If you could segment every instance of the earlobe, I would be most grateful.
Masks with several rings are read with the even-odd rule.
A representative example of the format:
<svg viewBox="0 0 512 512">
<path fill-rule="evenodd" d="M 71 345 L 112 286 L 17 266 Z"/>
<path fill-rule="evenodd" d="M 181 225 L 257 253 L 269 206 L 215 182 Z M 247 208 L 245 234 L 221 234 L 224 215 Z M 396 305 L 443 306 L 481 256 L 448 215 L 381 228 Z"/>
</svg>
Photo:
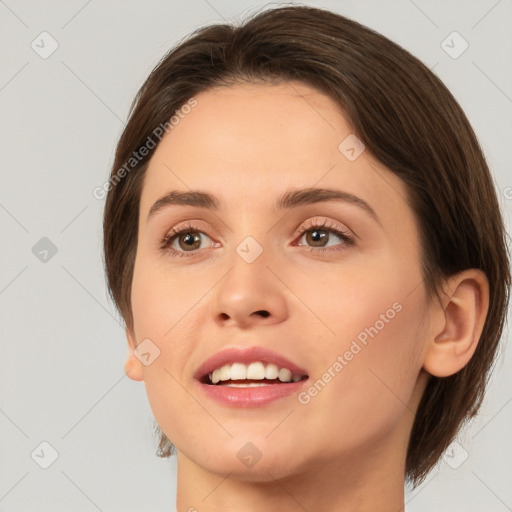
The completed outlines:
<svg viewBox="0 0 512 512">
<path fill-rule="evenodd" d="M 126 327 L 126 333 L 128 348 L 128 355 L 124 366 L 124 370 L 127 376 L 131 379 L 135 381 L 144 381 L 144 366 L 140 360 L 134 355 L 134 351 L 137 346 L 136 340 L 133 328 Z"/>
<path fill-rule="evenodd" d="M 469 362 L 475 351 L 483 329 L 489 306 L 489 286 L 487 278 L 483 272 L 477 269 L 470 269 L 459 273 L 449 279 L 445 290 L 447 297 L 438 308 L 443 308 L 440 312 L 444 318 L 441 329 L 430 333 L 424 363 L 424 369 L 432 375 L 439 377 L 445 377 L 455 374 Z"/>
</svg>

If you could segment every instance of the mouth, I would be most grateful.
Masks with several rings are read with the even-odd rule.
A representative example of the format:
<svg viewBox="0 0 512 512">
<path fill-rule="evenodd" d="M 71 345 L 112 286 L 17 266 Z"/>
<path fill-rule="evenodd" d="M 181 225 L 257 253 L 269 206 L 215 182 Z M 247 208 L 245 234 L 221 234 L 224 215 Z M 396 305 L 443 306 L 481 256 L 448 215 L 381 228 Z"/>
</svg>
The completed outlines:
<svg viewBox="0 0 512 512">
<path fill-rule="evenodd" d="M 270 385 L 293 383 L 306 379 L 309 376 L 298 373 L 293 373 L 288 367 L 280 367 L 273 363 L 264 364 L 262 361 L 255 361 L 247 364 L 236 362 L 232 364 L 226 364 L 205 375 L 200 379 L 202 383 L 216 386 L 237 387 L 260 387 Z"/>
<path fill-rule="evenodd" d="M 307 372 L 283 356 L 262 347 L 250 347 L 248 348 L 230 348 L 218 353 L 201 365 L 194 376 L 207 396 L 228 406 L 243 407 L 252 407 L 265 405 L 273 401 L 290 395 L 299 390 L 309 377 Z"/>
</svg>

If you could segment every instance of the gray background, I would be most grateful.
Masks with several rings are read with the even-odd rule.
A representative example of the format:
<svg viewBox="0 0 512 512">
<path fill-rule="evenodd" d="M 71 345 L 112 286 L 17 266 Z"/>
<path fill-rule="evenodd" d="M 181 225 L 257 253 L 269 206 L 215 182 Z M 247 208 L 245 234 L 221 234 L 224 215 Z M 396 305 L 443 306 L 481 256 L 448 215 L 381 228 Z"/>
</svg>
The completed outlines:
<svg viewBox="0 0 512 512">
<path fill-rule="evenodd" d="M 255 0 L 126 1 L 75 0 L 65 2 L 0 0 L 0 134 L 1 181 L 0 212 L 2 247 L 0 254 L 0 316 L 2 338 L 0 349 L 0 511 L 173 511 L 175 499 L 175 461 L 157 458 L 152 414 L 146 399 L 144 384 L 127 379 L 122 368 L 128 350 L 119 317 L 107 297 L 101 257 L 101 219 L 104 202 L 93 197 L 92 190 L 105 182 L 131 101 L 145 77 L 173 43 L 200 25 L 239 18 L 265 3 Z M 303 2 L 337 11 L 371 27 L 404 46 L 434 70 L 454 94 L 472 122 L 493 171 L 508 225 L 512 200 L 512 66 L 512 1 L 347 0 Z M 512 509 L 512 378 L 512 359 L 510 347 L 500 355 L 481 414 L 460 437 L 458 443 L 418 490 L 407 492 L 407 512 L 433 511 L 502 512 Z M 469 43 L 469 48 L 455 60 L 440 45 L 455 30 Z M 56 52 L 44 59 L 30 46 L 34 40 L 40 52 L 51 49 L 49 36 L 38 36 L 46 30 L 58 44 Z M 59 456 L 46 470 L 40 466 L 51 462 L 52 448 L 40 444 L 47 441 Z M 40 252 L 49 246 L 46 236 L 57 249 L 56 254 Z M 457 50 L 462 42 L 451 43 Z"/>
</svg>

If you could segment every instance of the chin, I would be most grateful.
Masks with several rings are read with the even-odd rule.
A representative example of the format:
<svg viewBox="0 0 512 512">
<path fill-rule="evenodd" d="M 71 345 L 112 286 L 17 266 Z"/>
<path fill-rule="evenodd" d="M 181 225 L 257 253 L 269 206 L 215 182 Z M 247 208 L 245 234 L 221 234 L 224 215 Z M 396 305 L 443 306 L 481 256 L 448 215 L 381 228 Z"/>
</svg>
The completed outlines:
<svg viewBox="0 0 512 512">
<path fill-rule="evenodd" d="M 207 459 L 199 453 L 190 457 L 194 462 L 205 470 L 223 478 L 229 474 L 230 479 L 251 482 L 271 482 L 304 471 L 304 462 L 297 459 L 297 448 L 281 447 L 276 446 L 264 440 L 255 442 L 247 441 L 245 435 L 221 444 L 217 450 L 211 451 L 211 447 L 204 447 L 209 451 Z"/>
<path fill-rule="evenodd" d="M 245 482 L 257 482 L 261 483 L 270 482 L 290 476 L 296 473 L 297 471 L 290 462 L 279 458 L 274 458 L 271 460 L 263 461 L 263 459 L 260 460 L 251 467 L 248 467 L 238 461 L 229 460 L 222 464 L 203 468 L 224 478 L 229 474 L 229 478 Z"/>
</svg>

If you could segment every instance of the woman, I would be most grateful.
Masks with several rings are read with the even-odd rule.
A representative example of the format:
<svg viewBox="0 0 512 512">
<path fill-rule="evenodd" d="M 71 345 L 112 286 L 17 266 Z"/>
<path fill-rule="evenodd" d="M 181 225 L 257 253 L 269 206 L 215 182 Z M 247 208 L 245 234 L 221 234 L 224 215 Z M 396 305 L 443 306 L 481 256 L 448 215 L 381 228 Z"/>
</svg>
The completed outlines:
<svg viewBox="0 0 512 512">
<path fill-rule="evenodd" d="M 503 223 L 489 170 L 469 122 L 450 92 L 422 63 L 393 42 L 351 20 L 318 8 L 295 6 L 264 11 L 239 26 L 217 25 L 200 29 L 169 52 L 153 70 L 136 97 L 129 120 L 119 142 L 109 184 L 104 219 L 105 264 L 110 292 L 125 321 L 129 352 L 124 370 L 131 379 L 144 382 L 161 437 L 159 456 L 178 455 L 177 510 L 182 511 L 268 510 L 363 511 L 397 512 L 404 509 L 404 481 L 420 484 L 467 420 L 477 414 L 503 329 L 510 279 Z"/>
</svg>

